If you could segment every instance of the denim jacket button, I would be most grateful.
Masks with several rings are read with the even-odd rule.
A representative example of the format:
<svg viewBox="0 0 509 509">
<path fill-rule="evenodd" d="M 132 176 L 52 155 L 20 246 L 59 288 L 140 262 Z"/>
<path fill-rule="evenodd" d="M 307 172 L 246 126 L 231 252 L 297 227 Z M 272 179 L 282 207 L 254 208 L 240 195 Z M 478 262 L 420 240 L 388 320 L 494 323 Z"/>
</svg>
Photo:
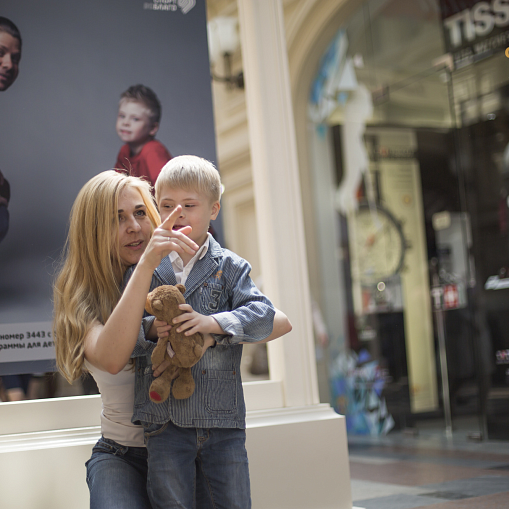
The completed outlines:
<svg viewBox="0 0 509 509">
<path fill-rule="evenodd" d="M 202 370 L 202 374 L 206 374 L 206 370 Z"/>
</svg>

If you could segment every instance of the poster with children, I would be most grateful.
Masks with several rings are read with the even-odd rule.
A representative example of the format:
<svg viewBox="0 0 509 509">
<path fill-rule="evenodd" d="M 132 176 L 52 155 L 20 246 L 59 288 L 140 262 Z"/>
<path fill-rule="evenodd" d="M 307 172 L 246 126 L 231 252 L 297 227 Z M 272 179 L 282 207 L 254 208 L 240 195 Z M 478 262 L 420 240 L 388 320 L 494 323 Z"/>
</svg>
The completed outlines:
<svg viewBox="0 0 509 509">
<path fill-rule="evenodd" d="M 70 2 L 62 0 L 1 0 L 0 12 L 0 375 L 40 372 L 54 370 L 54 351 L 51 328 L 52 314 L 52 285 L 65 242 L 71 205 L 83 184 L 96 174 L 112 168 L 123 168 L 154 183 L 161 168 L 172 156 L 194 154 L 216 162 L 215 142 L 207 38 L 205 0 L 91 0 Z M 221 239 L 221 225 L 213 226 Z"/>
</svg>

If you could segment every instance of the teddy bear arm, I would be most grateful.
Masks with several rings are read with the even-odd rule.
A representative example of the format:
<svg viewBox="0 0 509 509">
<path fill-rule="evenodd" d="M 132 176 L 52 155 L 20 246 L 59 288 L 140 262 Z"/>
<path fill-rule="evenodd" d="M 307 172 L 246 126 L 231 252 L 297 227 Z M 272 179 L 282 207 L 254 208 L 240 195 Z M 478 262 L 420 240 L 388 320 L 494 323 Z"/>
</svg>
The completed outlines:
<svg viewBox="0 0 509 509">
<path fill-rule="evenodd" d="M 166 346 L 169 338 L 159 338 L 156 346 L 152 353 L 151 358 L 153 364 L 159 365 L 164 361 L 166 353 Z"/>
<path fill-rule="evenodd" d="M 185 368 L 189 368 L 196 364 L 201 358 L 203 351 L 202 347 L 195 342 L 194 336 L 186 336 L 182 333 L 177 333 L 171 343 L 176 355 L 172 360 L 179 366 Z"/>
</svg>

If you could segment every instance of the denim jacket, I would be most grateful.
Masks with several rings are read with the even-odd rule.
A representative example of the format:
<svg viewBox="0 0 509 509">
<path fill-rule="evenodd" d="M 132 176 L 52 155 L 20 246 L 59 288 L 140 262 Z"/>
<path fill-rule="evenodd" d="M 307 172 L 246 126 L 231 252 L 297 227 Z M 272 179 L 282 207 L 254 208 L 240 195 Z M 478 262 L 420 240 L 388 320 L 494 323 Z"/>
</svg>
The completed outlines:
<svg viewBox="0 0 509 509">
<path fill-rule="evenodd" d="M 242 347 L 241 342 L 257 342 L 269 336 L 272 330 L 275 311 L 273 305 L 256 287 L 249 276 L 251 268 L 249 263 L 234 253 L 221 247 L 212 237 L 206 256 L 196 262 L 187 279 L 184 297 L 194 310 L 205 315 L 213 315 L 226 334 L 214 336 L 217 346 L 208 349 L 200 361 L 191 369 L 196 385 L 193 395 L 189 399 L 177 400 L 171 395 L 165 402 L 156 404 L 149 399 L 149 387 L 153 380 L 150 355 L 155 346 L 155 342 L 147 341 L 141 332 L 133 354 L 136 358 L 135 397 L 133 423 L 146 425 L 162 424 L 170 420 L 175 424 L 182 427 L 211 428 L 245 428 L 245 407 L 240 370 Z M 166 257 L 154 273 L 150 290 L 165 284 L 177 285 L 170 259 Z M 153 319 L 145 318 L 142 329 L 148 331 Z M 131 269 L 125 276 L 130 277 Z"/>
</svg>

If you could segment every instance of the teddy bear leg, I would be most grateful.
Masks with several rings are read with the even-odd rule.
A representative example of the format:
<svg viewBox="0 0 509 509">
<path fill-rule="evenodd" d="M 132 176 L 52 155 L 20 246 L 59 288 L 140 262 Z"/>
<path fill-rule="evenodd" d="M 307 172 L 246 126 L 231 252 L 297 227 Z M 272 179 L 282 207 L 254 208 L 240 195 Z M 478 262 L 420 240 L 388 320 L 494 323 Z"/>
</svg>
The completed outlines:
<svg viewBox="0 0 509 509">
<path fill-rule="evenodd" d="M 173 384 L 172 392 L 175 399 L 184 399 L 188 398 L 193 394 L 195 387 L 195 383 L 190 368 L 181 368 L 179 375 L 175 380 Z"/>
<path fill-rule="evenodd" d="M 168 398 L 170 393 L 172 380 L 178 376 L 179 367 L 173 366 L 169 366 L 160 376 L 153 381 L 150 387 L 149 392 L 149 396 L 151 400 L 155 403 L 160 403 L 164 401 Z"/>
</svg>

